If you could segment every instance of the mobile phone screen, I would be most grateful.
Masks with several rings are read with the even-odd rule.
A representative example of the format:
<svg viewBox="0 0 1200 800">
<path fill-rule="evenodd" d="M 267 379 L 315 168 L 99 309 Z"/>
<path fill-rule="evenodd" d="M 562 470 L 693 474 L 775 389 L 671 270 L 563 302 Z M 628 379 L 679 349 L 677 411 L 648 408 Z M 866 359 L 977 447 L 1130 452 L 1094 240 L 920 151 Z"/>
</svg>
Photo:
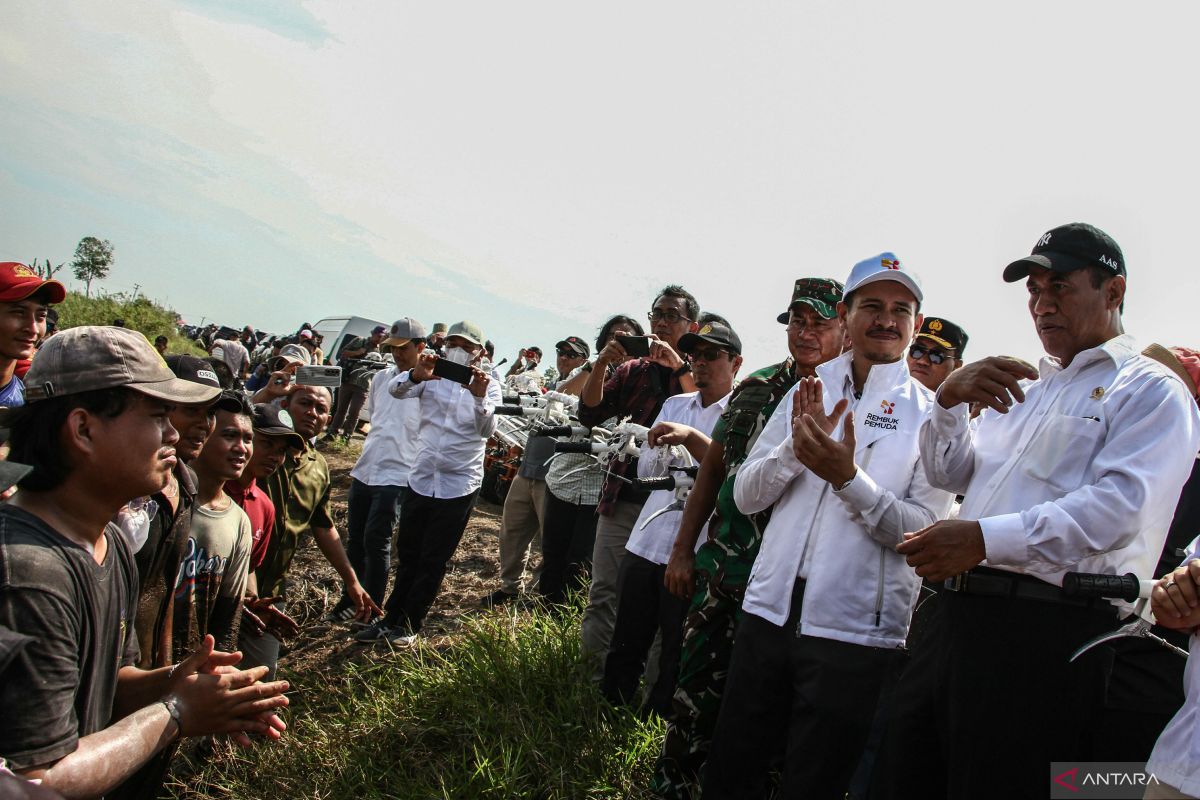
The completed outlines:
<svg viewBox="0 0 1200 800">
<path fill-rule="evenodd" d="M 433 374 L 444 379 L 449 380 L 465 385 L 469 385 L 473 378 L 473 373 L 470 367 L 458 364 L 439 357 L 434 363 L 432 370 Z"/>
<path fill-rule="evenodd" d="M 650 351 L 649 345 L 650 339 L 644 336 L 631 336 L 617 335 L 616 338 L 629 356 L 637 358 L 648 356 Z"/>
</svg>

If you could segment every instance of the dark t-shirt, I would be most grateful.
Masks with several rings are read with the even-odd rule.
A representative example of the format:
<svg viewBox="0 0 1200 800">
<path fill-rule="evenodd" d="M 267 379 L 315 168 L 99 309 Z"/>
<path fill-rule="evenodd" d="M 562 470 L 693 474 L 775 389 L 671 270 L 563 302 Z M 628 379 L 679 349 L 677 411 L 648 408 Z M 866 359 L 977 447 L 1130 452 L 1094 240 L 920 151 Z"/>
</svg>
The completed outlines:
<svg viewBox="0 0 1200 800">
<path fill-rule="evenodd" d="M 161 492 L 153 495 L 158 510 L 151 522 L 146 542 L 135 557 L 139 581 L 139 597 L 136 617 L 141 669 L 152 669 L 174 664 L 191 651 L 177 649 L 174 644 L 176 637 L 173 629 L 174 609 L 173 591 L 180 564 L 184 557 L 189 536 L 196 485 L 195 475 L 188 466 L 180 464 L 175 473 L 179 487 L 177 509 L 172 513 L 170 501 Z"/>
<path fill-rule="evenodd" d="M 16 656 L 0 684 L 0 755 L 18 770 L 54 762 L 76 750 L 78 739 L 109 726 L 120 667 L 137 663 L 138 647 L 133 625 L 137 594 L 137 574 L 132 555 L 120 530 L 109 524 L 105 532 L 108 550 L 103 564 L 96 564 L 91 555 L 26 511 L 0 505 L 0 624 L 12 631 L 34 637 Z"/>
</svg>

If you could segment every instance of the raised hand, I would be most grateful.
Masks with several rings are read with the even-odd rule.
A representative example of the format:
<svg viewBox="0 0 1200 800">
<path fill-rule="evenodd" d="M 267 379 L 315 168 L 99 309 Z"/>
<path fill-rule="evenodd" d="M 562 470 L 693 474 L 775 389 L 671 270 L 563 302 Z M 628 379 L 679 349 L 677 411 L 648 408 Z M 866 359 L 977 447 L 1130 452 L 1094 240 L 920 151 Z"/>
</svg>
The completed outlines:
<svg viewBox="0 0 1200 800">
<path fill-rule="evenodd" d="M 852 479 L 857 471 L 854 456 L 856 444 L 852 413 L 847 413 L 848 402 L 842 399 L 835 406 L 832 416 L 826 418 L 822 412 L 823 421 L 819 422 L 811 414 L 799 411 L 803 402 L 810 402 L 799 398 L 802 392 L 798 391 L 793 399 L 792 438 L 793 453 L 797 459 L 814 474 L 836 487 L 843 485 Z M 836 441 L 829 435 L 834 428 L 844 418 L 842 441 Z M 829 425 L 827 432 L 824 425 Z"/>
<path fill-rule="evenodd" d="M 1025 395 L 1019 384 L 1020 379 L 1038 379 L 1038 371 L 1025 361 L 1013 357 L 1001 356 L 982 359 L 954 371 L 944 382 L 938 394 L 939 405 L 948 409 L 961 403 L 976 404 L 991 408 L 1000 413 L 1007 413 L 1014 403 L 1024 401 Z"/>
</svg>

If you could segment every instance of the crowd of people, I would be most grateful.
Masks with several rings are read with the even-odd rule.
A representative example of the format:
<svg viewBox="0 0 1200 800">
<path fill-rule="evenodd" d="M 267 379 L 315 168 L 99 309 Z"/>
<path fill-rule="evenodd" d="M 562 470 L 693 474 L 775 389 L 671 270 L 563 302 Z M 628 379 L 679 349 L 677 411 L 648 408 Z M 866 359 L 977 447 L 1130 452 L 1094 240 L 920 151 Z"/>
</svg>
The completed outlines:
<svg viewBox="0 0 1200 800">
<path fill-rule="evenodd" d="M 297 379 L 300 366 L 327 362 L 318 333 L 265 338 L 251 329 L 193 331 L 210 356 L 166 355 L 166 345 L 116 325 L 49 329 L 47 318 L 66 290 L 17 263 L 0 264 L 0 394 L 8 440 L 0 509 L 0 755 L 0 796 L 155 797 L 181 739 L 225 734 L 243 746 L 284 736 L 287 682 L 275 679 L 281 647 L 299 628 L 288 614 L 288 568 L 308 535 L 342 579 L 342 596 L 326 617 L 360 642 L 401 648 L 415 645 L 476 504 L 498 414 L 526 395 L 571 413 L 571 430 L 532 429 L 504 501 L 498 546 L 500 584 L 480 605 L 538 602 L 557 612 L 584 594 L 580 635 L 590 677 L 609 703 L 662 717 L 667 731 L 648 791 L 661 798 L 1041 797 L 1054 762 L 1147 761 L 1138 791 L 1155 798 L 1200 796 L 1200 658 L 1193 633 L 1200 625 L 1200 354 L 1185 347 L 1141 346 L 1122 326 L 1127 270 L 1119 245 L 1096 227 L 1075 222 L 1052 229 L 995 277 L 1019 284 L 1046 355 L 1037 366 L 1001 354 L 965 362 L 970 317 L 926 314 L 921 282 L 892 252 L 865 259 L 837 278 L 822 273 L 798 278 L 789 296 L 763 302 L 781 326 L 779 362 L 745 366 L 736 328 L 676 284 L 661 289 L 645 316 L 614 314 L 592 339 L 577 330 L 555 343 L 555 364 L 542 374 L 542 349 L 524 346 L 503 376 L 483 330 L 468 320 L 430 327 L 408 316 L 341 346 L 338 390 Z M 1063 591 L 1069 572 L 1156 579 L 1148 597 L 1156 635 L 1192 653 L 1187 662 L 1151 638 L 1115 639 L 1071 657 L 1080 646 L 1141 612 L 1124 601 Z M 345 536 L 334 525 L 323 443 L 354 435 L 363 409 L 371 424 L 351 475 Z M 613 431 L 639 431 L 634 450 L 597 458 L 587 443 Z"/>
</svg>

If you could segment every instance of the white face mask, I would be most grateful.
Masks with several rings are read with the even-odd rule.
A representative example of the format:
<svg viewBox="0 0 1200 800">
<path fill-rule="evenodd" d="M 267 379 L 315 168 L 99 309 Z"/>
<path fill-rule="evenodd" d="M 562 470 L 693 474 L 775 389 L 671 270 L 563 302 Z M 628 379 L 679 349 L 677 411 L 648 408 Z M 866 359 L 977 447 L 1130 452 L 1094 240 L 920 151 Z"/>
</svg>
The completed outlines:
<svg viewBox="0 0 1200 800">
<path fill-rule="evenodd" d="M 469 365 L 472 359 L 472 353 L 464 348 L 455 346 L 445 348 L 443 357 L 453 363 L 466 366 Z"/>
</svg>

